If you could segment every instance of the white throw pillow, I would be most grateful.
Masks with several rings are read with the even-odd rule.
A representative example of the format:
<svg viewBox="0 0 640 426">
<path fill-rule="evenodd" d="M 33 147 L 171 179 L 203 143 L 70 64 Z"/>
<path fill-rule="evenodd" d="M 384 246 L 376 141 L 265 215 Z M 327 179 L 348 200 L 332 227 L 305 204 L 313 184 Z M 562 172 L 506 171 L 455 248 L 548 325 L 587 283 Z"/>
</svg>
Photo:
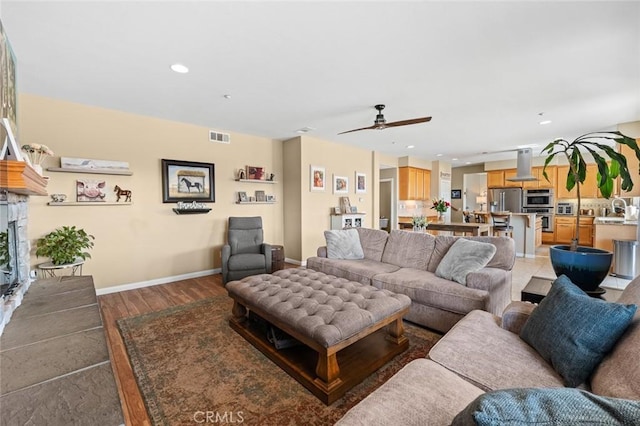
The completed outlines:
<svg viewBox="0 0 640 426">
<path fill-rule="evenodd" d="M 452 245 L 438 266 L 435 272 L 436 276 L 447 279 L 466 285 L 466 278 L 469 273 L 477 271 L 487 265 L 494 255 L 496 251 L 496 247 L 492 244 L 460 238 Z"/>
<path fill-rule="evenodd" d="M 327 257 L 333 259 L 348 259 L 355 260 L 364 258 L 364 253 L 360 241 L 359 235 L 356 229 L 351 228 L 344 230 L 332 230 L 324 232 L 327 248 Z"/>
</svg>

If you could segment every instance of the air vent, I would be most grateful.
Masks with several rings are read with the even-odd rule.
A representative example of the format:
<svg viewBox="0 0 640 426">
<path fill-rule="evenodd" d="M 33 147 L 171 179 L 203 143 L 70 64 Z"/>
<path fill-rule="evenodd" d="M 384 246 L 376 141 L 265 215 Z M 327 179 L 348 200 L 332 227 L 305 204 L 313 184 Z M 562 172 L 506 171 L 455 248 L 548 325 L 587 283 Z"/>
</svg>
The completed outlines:
<svg viewBox="0 0 640 426">
<path fill-rule="evenodd" d="M 209 137 L 211 142 L 215 142 L 219 143 L 230 144 L 230 134 L 218 132 L 211 130 L 210 129 Z"/>
</svg>

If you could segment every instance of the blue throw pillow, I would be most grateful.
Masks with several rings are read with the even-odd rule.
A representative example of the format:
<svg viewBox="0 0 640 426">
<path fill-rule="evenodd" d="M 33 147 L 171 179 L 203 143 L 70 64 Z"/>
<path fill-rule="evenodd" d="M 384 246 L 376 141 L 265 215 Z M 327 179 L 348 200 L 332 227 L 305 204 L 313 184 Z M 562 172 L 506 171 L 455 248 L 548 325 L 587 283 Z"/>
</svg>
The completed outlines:
<svg viewBox="0 0 640 426">
<path fill-rule="evenodd" d="M 548 294 L 533 312 L 521 331 L 520 337 L 537 351 L 563 378 L 566 386 L 575 387 L 586 381 L 605 355 L 609 352 L 631 322 L 636 311 L 636 305 L 624 305 L 590 297 L 565 276 L 561 275 L 553 284 Z"/>
<path fill-rule="evenodd" d="M 529 388 L 527 389 L 509 389 L 491 392 L 481 395 L 472 402 L 453 419 L 452 426 L 461 426 L 536 425 L 540 424 L 560 426 L 587 425 L 637 425 L 640 418 L 640 402 L 636 401 L 604 397 L 580 390 L 569 388 Z"/>
</svg>

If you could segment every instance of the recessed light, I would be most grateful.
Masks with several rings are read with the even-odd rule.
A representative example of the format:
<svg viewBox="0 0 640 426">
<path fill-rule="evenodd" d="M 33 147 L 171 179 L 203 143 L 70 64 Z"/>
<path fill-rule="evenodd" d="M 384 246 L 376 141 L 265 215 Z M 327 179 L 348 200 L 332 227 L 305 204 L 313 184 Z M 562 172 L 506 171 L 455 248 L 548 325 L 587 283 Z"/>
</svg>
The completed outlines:
<svg viewBox="0 0 640 426">
<path fill-rule="evenodd" d="M 229 94 L 225 94 L 223 97 L 226 99 L 231 99 L 232 96 Z"/>
<path fill-rule="evenodd" d="M 171 65 L 171 69 L 175 72 L 180 73 L 188 73 L 189 71 L 188 67 L 185 66 L 185 65 L 178 63 Z"/>
<path fill-rule="evenodd" d="M 464 163 L 468 165 L 472 163 L 470 161 L 466 161 L 468 162 L 466 162 Z"/>
<path fill-rule="evenodd" d="M 452 161 L 458 161 L 458 158 L 452 158 Z"/>
<path fill-rule="evenodd" d="M 540 121 L 539 124 L 542 125 L 546 125 L 552 123 L 552 121 L 550 120 L 542 120 L 544 121 Z"/>
<path fill-rule="evenodd" d="M 408 149 L 412 149 L 416 147 L 413 145 L 407 145 L 406 148 Z"/>
<path fill-rule="evenodd" d="M 440 153 L 435 155 L 438 157 L 442 157 L 444 155 Z"/>
<path fill-rule="evenodd" d="M 304 134 L 309 132 L 313 130 L 315 130 L 315 128 L 307 126 L 297 130 L 296 129 L 296 133 Z"/>
</svg>

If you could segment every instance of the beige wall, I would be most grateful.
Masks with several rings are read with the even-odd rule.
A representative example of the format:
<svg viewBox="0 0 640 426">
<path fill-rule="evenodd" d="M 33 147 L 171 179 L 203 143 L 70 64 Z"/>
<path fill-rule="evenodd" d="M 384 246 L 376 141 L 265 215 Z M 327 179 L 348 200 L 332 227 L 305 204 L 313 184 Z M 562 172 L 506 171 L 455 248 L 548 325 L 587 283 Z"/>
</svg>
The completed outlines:
<svg viewBox="0 0 640 426">
<path fill-rule="evenodd" d="M 23 94 L 19 97 L 20 143 L 45 143 L 59 156 L 128 161 L 134 176 L 97 175 L 45 172 L 49 177 L 48 193 L 65 193 L 73 202 L 76 179 L 97 177 L 106 179 L 109 197 L 115 184 L 133 191 L 133 206 L 77 206 L 47 207 L 48 197 L 31 197 L 29 234 L 32 241 L 62 225 L 77 225 L 95 236 L 95 246 L 84 268 L 84 273 L 93 275 L 97 289 L 220 268 L 220 249 L 226 238 L 226 225 L 229 216 L 249 216 L 258 215 L 263 217 L 266 241 L 280 245 L 284 242 L 282 142 L 260 137 L 231 133 L 232 142 L 228 145 L 208 142 L 208 128 Z M 172 210 L 175 204 L 162 204 L 161 162 L 162 158 L 215 163 L 216 202 L 209 205 L 213 210 L 207 214 L 193 215 L 176 215 Z M 278 184 L 247 184 L 234 181 L 236 170 L 246 165 L 264 166 L 268 173 L 275 173 Z M 235 205 L 236 191 L 245 191 L 251 195 L 255 190 L 263 190 L 276 196 L 278 203 L 270 205 Z M 58 156 L 45 161 L 44 166 L 58 166 Z M 46 261 L 33 257 L 33 264 Z"/>
<path fill-rule="evenodd" d="M 285 141 L 283 149 L 284 163 L 284 225 L 285 257 L 291 259 L 300 261 L 302 255 L 301 234 L 302 212 L 302 193 L 303 189 L 302 182 L 305 171 L 301 162 L 301 136 L 293 139 Z"/>
<path fill-rule="evenodd" d="M 625 135 L 636 139 L 640 138 L 640 121 L 636 121 L 632 122 L 622 123 L 618 125 L 618 130 Z"/>
</svg>

